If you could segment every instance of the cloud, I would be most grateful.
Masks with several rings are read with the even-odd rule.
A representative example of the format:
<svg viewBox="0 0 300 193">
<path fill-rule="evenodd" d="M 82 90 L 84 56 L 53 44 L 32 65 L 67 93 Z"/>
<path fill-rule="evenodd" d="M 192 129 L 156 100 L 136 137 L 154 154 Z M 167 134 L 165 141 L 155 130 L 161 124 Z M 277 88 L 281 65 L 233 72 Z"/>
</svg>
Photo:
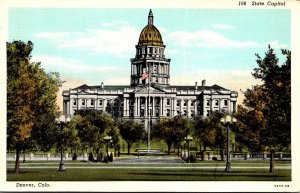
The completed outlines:
<svg viewBox="0 0 300 193">
<path fill-rule="evenodd" d="M 260 81 L 253 78 L 251 74 L 251 71 L 245 70 L 219 70 L 221 71 L 203 69 L 199 69 L 197 70 L 191 71 L 181 72 L 181 74 L 175 74 L 171 76 L 171 84 L 174 85 L 194 85 L 197 80 L 198 84 L 198 85 L 202 83 L 201 82 L 204 78 L 206 81 L 206 85 L 211 86 L 215 84 L 230 90 L 237 91 L 238 93 L 238 104 L 241 104 L 244 98 L 244 96 L 241 90 L 244 91 L 248 88 L 251 88 L 251 85 L 256 85 L 262 83 Z"/>
<path fill-rule="evenodd" d="M 178 45 L 186 47 L 194 47 L 192 46 L 201 47 L 222 48 L 241 48 L 254 47 L 258 47 L 261 45 L 254 41 L 240 41 L 232 40 L 219 33 L 215 32 L 211 30 L 198 30 L 200 31 L 191 32 L 177 31 L 169 34 L 169 38 L 177 43 Z"/>
<path fill-rule="evenodd" d="M 65 37 L 69 35 L 71 33 L 67 32 L 39 32 L 41 33 L 34 34 L 34 37 L 38 38 L 51 39 L 60 39 Z"/>
<path fill-rule="evenodd" d="M 135 44 L 137 44 L 139 35 L 140 32 L 135 28 L 122 21 L 115 21 L 108 23 L 101 23 L 102 28 L 92 29 L 86 29 L 81 31 L 73 32 L 42 32 L 34 35 L 34 37 L 52 40 L 53 38 L 60 41 L 55 41 L 58 48 L 67 49 L 78 49 L 87 52 L 91 54 L 100 54 L 98 53 L 109 54 L 118 57 L 127 57 L 131 54 L 134 49 Z M 133 49 L 128 49 L 131 47 Z"/>
<path fill-rule="evenodd" d="M 123 26 L 124 25 L 128 25 L 128 22 L 119 20 L 114 20 L 111 22 L 105 22 L 101 23 L 101 26 L 106 27 L 114 27 L 122 25 Z"/>
<path fill-rule="evenodd" d="M 290 47 L 286 44 L 282 44 L 277 41 L 272 41 L 268 43 L 264 46 L 267 47 L 269 45 L 272 47 L 270 48 L 277 49 L 282 49 Z"/>
<path fill-rule="evenodd" d="M 115 65 L 108 64 L 99 66 L 94 66 L 90 64 L 84 63 L 80 63 L 82 62 L 73 59 L 60 57 L 56 57 L 44 55 L 38 55 L 32 57 L 32 61 L 39 62 L 41 62 L 42 67 L 52 70 L 63 69 L 68 70 L 74 73 L 77 71 L 77 72 L 90 71 L 101 73 L 107 73 L 114 72 L 122 70 L 121 68 Z"/>
</svg>

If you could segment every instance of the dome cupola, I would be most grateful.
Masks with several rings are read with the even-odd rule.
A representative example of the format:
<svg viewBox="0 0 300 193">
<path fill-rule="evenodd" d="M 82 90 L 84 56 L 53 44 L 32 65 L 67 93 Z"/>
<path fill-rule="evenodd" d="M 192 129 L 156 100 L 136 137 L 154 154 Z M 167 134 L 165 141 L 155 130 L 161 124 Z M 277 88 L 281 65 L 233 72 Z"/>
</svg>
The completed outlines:
<svg viewBox="0 0 300 193">
<path fill-rule="evenodd" d="M 158 29 L 154 26 L 153 21 L 153 14 L 151 8 L 148 17 L 148 25 L 144 27 L 140 34 L 138 45 L 148 45 L 159 46 L 163 46 L 163 42 L 162 37 Z"/>
</svg>

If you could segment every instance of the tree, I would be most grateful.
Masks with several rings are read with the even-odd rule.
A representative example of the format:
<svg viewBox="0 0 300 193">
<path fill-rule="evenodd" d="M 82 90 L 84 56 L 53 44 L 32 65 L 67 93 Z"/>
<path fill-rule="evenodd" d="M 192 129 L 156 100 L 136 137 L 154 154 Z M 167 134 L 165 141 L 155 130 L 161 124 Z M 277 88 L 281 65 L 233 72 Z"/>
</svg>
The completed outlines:
<svg viewBox="0 0 300 193">
<path fill-rule="evenodd" d="M 243 122 L 243 129 L 247 131 L 248 147 L 253 145 L 253 140 L 257 146 L 266 147 L 271 153 L 270 172 L 274 172 L 274 154 L 276 150 L 289 147 L 291 139 L 291 62 L 291 52 L 287 50 L 282 50 L 282 54 L 286 57 L 286 61 L 282 65 L 278 64 L 279 60 L 271 47 L 269 46 L 264 58 L 260 58 L 259 54 L 256 54 L 258 67 L 254 69 L 254 73 L 251 74 L 257 79 L 261 80 L 263 84 L 253 86 L 252 89 L 247 89 L 245 93 L 245 98 L 243 102 L 246 108 L 240 108 L 238 116 Z"/>
<path fill-rule="evenodd" d="M 100 112 L 99 110 L 89 109 L 85 109 L 87 110 L 80 110 L 75 114 L 82 118 L 78 118 L 77 127 L 79 137 L 82 145 L 85 149 L 89 147 L 94 149 L 96 152 L 98 158 L 99 156 L 99 152 L 105 143 L 104 138 L 103 140 L 104 134 L 105 133 L 114 132 L 115 124 L 110 114 Z M 114 140 L 115 144 L 117 141 L 116 136 L 113 136 L 115 141 Z M 117 135 L 117 133 L 114 134 Z"/>
<path fill-rule="evenodd" d="M 15 173 L 19 173 L 19 162 L 20 152 L 29 148 L 34 141 L 40 141 L 38 135 L 33 135 L 37 132 L 40 131 L 42 127 L 52 128 L 55 120 L 55 112 L 57 108 L 56 103 L 56 93 L 58 90 L 58 85 L 53 82 L 53 81 L 40 66 L 40 63 L 34 63 L 30 61 L 31 57 L 31 52 L 33 48 L 32 42 L 25 43 L 21 41 L 15 41 L 11 43 L 7 42 L 7 137 L 7 146 L 16 150 Z"/>
<path fill-rule="evenodd" d="M 80 121 L 80 117 L 78 116 L 74 116 L 68 124 L 68 126 L 66 130 L 65 129 L 64 137 L 67 141 L 67 142 L 66 146 L 71 148 L 71 151 L 74 150 L 74 155 L 78 154 L 77 153 L 78 147 L 79 147 L 81 143 L 79 135 L 79 132 L 76 126 L 77 126 L 78 121 Z"/>
<path fill-rule="evenodd" d="M 128 156 L 130 153 L 130 149 L 133 143 L 135 143 L 141 140 L 145 137 L 146 133 L 144 129 L 143 125 L 140 124 L 132 120 L 122 120 L 118 122 L 118 124 L 119 130 L 122 137 L 126 142 L 127 144 Z"/>
<path fill-rule="evenodd" d="M 207 147 L 214 148 L 218 148 L 220 151 L 221 157 L 223 161 L 224 157 L 224 148 L 226 145 L 226 129 L 221 125 L 220 120 L 220 118 L 224 115 L 220 113 L 213 113 L 210 117 L 202 118 L 203 117 L 198 117 L 195 119 L 194 132 L 193 134 L 196 139 L 204 146 L 204 150 L 203 153 L 205 153 Z"/>
<path fill-rule="evenodd" d="M 45 105 L 39 107 L 36 112 L 37 119 L 41 120 L 33 126 L 32 133 L 32 139 L 37 145 L 38 150 L 45 152 L 50 151 L 53 146 L 55 145 L 56 141 L 54 140 L 58 138 L 59 132 L 57 132 L 57 126 L 53 120 L 58 116 L 57 112 L 58 112 L 56 101 L 58 89 L 61 85 L 61 81 L 59 73 L 55 72 L 51 72 L 42 78 L 40 75 L 39 88 L 36 92 L 40 96 L 39 102 Z"/>
<path fill-rule="evenodd" d="M 170 152 L 172 145 L 178 145 L 183 141 L 184 137 L 188 135 L 189 129 L 188 120 L 180 116 L 176 116 L 178 117 L 170 118 L 165 118 L 161 119 L 155 123 L 153 128 L 152 131 L 152 136 L 155 138 L 163 140 L 167 145 L 168 147 L 168 154 L 170 154 Z"/>
</svg>

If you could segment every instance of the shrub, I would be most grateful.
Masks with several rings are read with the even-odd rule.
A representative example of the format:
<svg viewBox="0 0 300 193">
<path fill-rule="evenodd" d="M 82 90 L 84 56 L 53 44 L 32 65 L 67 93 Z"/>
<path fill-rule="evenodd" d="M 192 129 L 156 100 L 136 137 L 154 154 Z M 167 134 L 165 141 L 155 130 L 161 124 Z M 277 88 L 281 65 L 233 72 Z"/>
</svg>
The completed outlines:
<svg viewBox="0 0 300 193">
<path fill-rule="evenodd" d="M 77 154 L 75 152 L 72 157 L 72 160 L 77 160 Z"/>
<path fill-rule="evenodd" d="M 108 158 L 108 161 L 113 162 L 113 154 L 111 152 Z"/>
<path fill-rule="evenodd" d="M 212 160 L 217 161 L 219 159 L 217 157 L 213 157 Z"/>
<path fill-rule="evenodd" d="M 88 160 L 90 161 L 94 161 L 94 158 L 93 153 L 89 153 Z"/>
<path fill-rule="evenodd" d="M 195 153 L 191 153 L 189 157 L 189 162 L 192 163 L 196 163 L 197 162 L 197 158 Z"/>
</svg>

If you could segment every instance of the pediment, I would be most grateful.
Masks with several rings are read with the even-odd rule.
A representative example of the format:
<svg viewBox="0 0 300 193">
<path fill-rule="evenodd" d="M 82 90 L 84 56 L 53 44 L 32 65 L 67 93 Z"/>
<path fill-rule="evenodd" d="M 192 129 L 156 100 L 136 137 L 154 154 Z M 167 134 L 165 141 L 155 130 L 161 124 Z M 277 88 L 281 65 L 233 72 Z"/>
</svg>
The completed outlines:
<svg viewBox="0 0 300 193">
<path fill-rule="evenodd" d="M 87 93 L 85 94 L 90 93 L 90 90 L 86 89 L 85 89 L 77 89 L 77 92 L 80 93 Z"/>
<path fill-rule="evenodd" d="M 137 88 L 134 92 L 134 93 L 139 94 L 147 94 L 148 92 L 149 87 L 148 89 L 148 87 L 144 87 L 140 88 Z M 150 87 L 150 93 L 163 93 L 161 94 L 166 93 L 162 90 L 157 88 L 151 87 Z"/>
</svg>

